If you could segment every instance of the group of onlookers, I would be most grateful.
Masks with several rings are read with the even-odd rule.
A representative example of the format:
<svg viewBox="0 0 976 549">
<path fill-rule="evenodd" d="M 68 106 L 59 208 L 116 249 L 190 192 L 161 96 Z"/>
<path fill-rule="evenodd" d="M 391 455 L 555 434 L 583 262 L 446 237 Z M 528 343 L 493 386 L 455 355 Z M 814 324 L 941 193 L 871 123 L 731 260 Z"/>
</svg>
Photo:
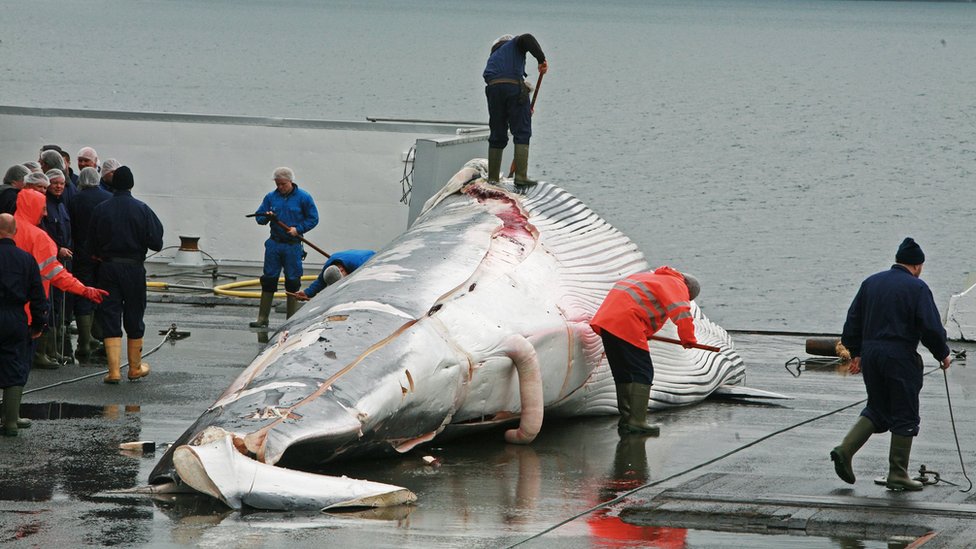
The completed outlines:
<svg viewBox="0 0 976 549">
<path fill-rule="evenodd" d="M 134 181 L 131 170 L 113 158 L 100 163 L 95 149 L 84 147 L 77 153 L 78 174 L 70 166 L 70 155 L 57 145 L 42 146 L 38 159 L 9 167 L 0 186 L 0 256 L 5 268 L 0 271 L 0 345 L 0 386 L 3 390 L 3 434 L 12 435 L 30 423 L 19 418 L 20 395 L 31 368 L 55 369 L 76 360 L 80 363 L 107 362 L 109 373 L 103 381 L 117 384 L 121 378 L 121 333 L 123 321 L 128 338 L 129 380 L 139 379 L 149 373 L 148 365 L 141 363 L 143 316 L 146 301 L 144 260 L 148 249 L 158 250 L 162 247 L 163 226 L 150 207 L 130 196 Z M 24 253 L 33 260 L 34 272 L 6 267 L 10 265 L 24 265 Z M 73 320 L 78 332 L 77 348 L 73 350 L 67 328 Z M 36 302 L 35 273 L 40 284 L 43 303 Z"/>
</svg>

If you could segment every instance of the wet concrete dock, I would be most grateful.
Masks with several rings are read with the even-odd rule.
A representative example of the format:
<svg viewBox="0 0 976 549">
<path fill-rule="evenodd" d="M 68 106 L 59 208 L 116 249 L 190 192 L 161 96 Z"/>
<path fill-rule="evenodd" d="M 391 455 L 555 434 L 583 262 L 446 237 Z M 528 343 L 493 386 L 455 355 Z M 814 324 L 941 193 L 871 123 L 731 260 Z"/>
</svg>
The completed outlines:
<svg viewBox="0 0 976 549">
<path fill-rule="evenodd" d="M 566 547 L 904 547 L 921 539 L 926 547 L 976 547 L 976 493 L 941 481 L 917 493 L 892 493 L 871 482 L 887 470 L 888 435 L 873 436 L 854 460 L 858 482 L 850 487 L 835 477 L 827 454 L 854 421 L 865 393 L 860 377 L 840 375 L 833 367 L 809 367 L 795 378 L 783 366 L 793 356 L 804 358 L 804 336 L 733 335 L 747 366 L 747 385 L 792 396 L 793 400 L 752 404 L 719 400 L 655 415 L 663 430 L 660 438 L 619 440 L 611 416 L 546 422 L 539 438 L 527 447 L 506 445 L 499 430 L 474 438 L 436 443 L 395 459 L 336 464 L 334 473 L 404 486 L 418 494 L 417 505 L 351 514 L 234 512 L 204 497 L 174 496 L 161 499 L 122 495 L 115 492 L 144 484 L 165 443 L 176 439 L 241 371 L 262 346 L 256 333 L 245 327 L 255 312 L 255 301 L 153 295 L 147 318 L 146 351 L 157 346 L 172 323 L 189 338 L 163 344 L 149 359 L 153 372 L 144 382 L 103 385 L 99 367 L 68 365 L 55 371 L 32 371 L 22 412 L 36 421 L 19 438 L 0 438 L 0 541 L 15 547 L 78 547 L 82 546 L 165 547 L 203 546 L 274 547 L 289 545 L 368 547 L 547 547 L 557 544 Z M 946 481 L 968 487 L 957 456 L 942 373 L 933 369 L 922 392 L 922 430 L 912 451 L 912 470 L 923 464 Z M 960 361 L 947 373 L 965 466 L 976 469 L 976 431 L 971 422 L 976 404 L 976 372 Z M 161 445 L 154 454 L 119 452 L 120 442 L 150 440 Z M 953 343 L 953 349 L 973 351 L 973 345 Z M 601 509 L 600 503 L 622 496 L 621 500 Z M 276 313 L 271 327 L 284 319 Z M 91 378 L 64 383 L 91 373 Z M 930 356 L 926 368 L 936 368 Z"/>
</svg>

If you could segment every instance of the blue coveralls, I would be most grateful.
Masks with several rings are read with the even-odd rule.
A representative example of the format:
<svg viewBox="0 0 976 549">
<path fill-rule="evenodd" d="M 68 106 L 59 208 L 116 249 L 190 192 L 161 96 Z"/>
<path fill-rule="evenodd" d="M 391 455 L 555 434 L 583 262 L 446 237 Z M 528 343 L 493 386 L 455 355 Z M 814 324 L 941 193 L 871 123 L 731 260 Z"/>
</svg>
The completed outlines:
<svg viewBox="0 0 976 549">
<path fill-rule="evenodd" d="M 13 240 L 9 238 L 2 238 L 0 242 L 0 282 L 0 388 L 22 386 L 26 384 L 30 370 L 32 350 L 30 334 L 30 330 L 40 331 L 46 323 L 48 304 L 37 263 L 31 254 L 17 248 Z M 25 306 L 28 302 L 31 313 L 31 327 L 28 327 L 28 320 Z"/>
<path fill-rule="evenodd" d="M 483 75 L 489 114 L 489 148 L 504 149 L 508 142 L 508 133 L 510 128 L 515 144 L 529 144 L 531 133 L 531 103 L 522 97 L 522 82 L 525 76 L 525 51 L 520 50 L 517 37 L 504 43 L 490 54 Z M 512 80 L 516 82 L 491 83 L 499 79 L 504 80 Z"/>
<path fill-rule="evenodd" d="M 96 206 L 92 212 L 89 234 L 85 246 L 100 261 L 96 269 L 96 286 L 109 292 L 96 311 L 96 316 L 105 338 L 121 337 L 123 324 L 127 336 L 131 339 L 139 339 L 143 337 L 145 329 L 143 318 L 146 306 L 146 272 L 143 264 L 148 250 L 159 251 L 163 244 L 163 227 L 159 219 L 148 205 L 132 197 L 130 190 L 116 190 L 112 197 Z"/>
<path fill-rule="evenodd" d="M 905 268 L 896 264 L 888 270 L 870 276 L 862 284 L 849 309 L 843 332 L 842 343 L 850 352 L 852 357 L 860 357 L 860 365 L 869 400 L 860 414 L 873 422 L 877 432 L 891 431 L 896 436 L 917 436 L 920 421 L 918 396 L 922 387 L 923 371 L 922 360 L 917 350 L 920 341 L 939 362 L 949 355 L 945 332 L 931 292 L 926 283 L 913 275 Z"/>
<path fill-rule="evenodd" d="M 285 289 L 290 292 L 298 292 L 301 287 L 301 277 L 303 273 L 302 262 L 304 251 L 300 240 L 292 237 L 269 217 L 262 214 L 270 211 L 287 226 L 294 227 L 301 236 L 315 227 L 319 222 L 317 209 L 311 195 L 293 183 L 293 189 L 289 194 L 283 195 L 276 189 L 266 195 L 256 212 L 256 221 L 262 225 L 271 224 L 269 238 L 265 241 L 264 270 L 260 279 L 263 292 L 277 292 L 278 280 L 283 268 L 285 279 Z"/>
<path fill-rule="evenodd" d="M 304 291 L 307 297 L 312 298 L 326 286 L 323 276 L 326 269 L 337 262 L 341 262 L 348 275 L 368 261 L 375 253 L 373 250 L 352 249 L 336 252 L 331 255 L 329 259 L 324 265 L 316 280 Z"/>
<path fill-rule="evenodd" d="M 99 187 L 88 187 L 79 191 L 68 204 L 68 208 L 71 222 L 71 229 L 74 242 L 72 265 L 72 274 L 87 286 L 95 286 L 95 270 L 96 264 L 86 246 L 88 236 L 90 229 L 93 209 L 98 205 L 111 198 L 112 194 Z M 73 310 L 75 315 L 85 315 L 92 314 L 96 305 L 87 299 L 73 299 Z"/>
</svg>

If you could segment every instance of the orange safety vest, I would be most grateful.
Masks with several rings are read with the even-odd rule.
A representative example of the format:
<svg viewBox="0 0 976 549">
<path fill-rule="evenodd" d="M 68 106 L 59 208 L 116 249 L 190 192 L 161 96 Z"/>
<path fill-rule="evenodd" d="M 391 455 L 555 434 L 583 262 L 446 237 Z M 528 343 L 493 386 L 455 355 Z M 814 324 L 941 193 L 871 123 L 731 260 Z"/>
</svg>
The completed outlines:
<svg viewBox="0 0 976 549">
<path fill-rule="evenodd" d="M 637 273 L 617 282 L 611 290 L 590 322 L 591 328 L 600 335 L 604 330 L 637 347 L 649 350 L 647 340 L 663 326 L 669 318 L 677 325 L 680 341 L 688 343 L 697 343 L 690 305 L 689 293 L 682 274 L 666 265 L 653 271 Z"/>
<path fill-rule="evenodd" d="M 40 270 L 45 295 L 49 297 L 51 284 L 63 291 L 83 295 L 85 285 L 69 273 L 57 259 L 58 248 L 50 236 L 37 226 L 43 216 L 46 203 L 45 195 L 30 189 L 21 189 L 17 197 L 17 208 L 14 216 L 17 222 L 17 231 L 13 238 L 17 247 L 31 254 L 37 263 Z M 28 318 L 30 313 L 28 308 Z"/>
</svg>

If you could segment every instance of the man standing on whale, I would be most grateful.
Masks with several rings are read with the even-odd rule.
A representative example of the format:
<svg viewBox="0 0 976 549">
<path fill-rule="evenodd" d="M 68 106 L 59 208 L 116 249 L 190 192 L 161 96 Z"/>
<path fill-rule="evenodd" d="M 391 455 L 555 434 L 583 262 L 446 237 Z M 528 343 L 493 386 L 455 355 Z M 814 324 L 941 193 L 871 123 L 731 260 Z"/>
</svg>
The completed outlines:
<svg viewBox="0 0 976 549">
<path fill-rule="evenodd" d="M 929 287 L 920 278 L 925 256 L 919 245 L 910 237 L 904 239 L 896 253 L 896 263 L 889 270 L 876 273 L 863 281 L 848 311 L 841 342 L 852 354 L 851 373 L 862 373 L 868 397 L 866 406 L 840 445 L 830 452 L 836 474 L 849 485 L 855 482 L 851 459 L 873 433 L 891 431 L 889 458 L 889 472 L 885 480 L 887 489 L 917 491 L 924 485 L 908 476 L 908 466 L 913 439 L 919 432 L 919 394 L 922 387 L 923 365 L 917 350 L 920 341 L 946 370 L 950 364 L 946 333 Z"/>
<path fill-rule="evenodd" d="M 490 182 L 498 183 L 503 152 L 508 142 L 508 133 L 511 129 L 515 146 L 514 158 L 515 164 L 514 181 L 516 185 L 528 186 L 537 183 L 528 178 L 527 174 L 532 108 L 529 98 L 529 89 L 525 81 L 525 53 L 530 53 L 537 59 L 540 77 L 548 71 L 548 65 L 545 55 L 535 38 L 530 34 L 515 36 L 508 34 L 495 39 L 483 74 L 489 114 L 489 137 L 488 178 Z"/>
<path fill-rule="evenodd" d="M 688 274 L 683 274 L 667 266 L 661 266 L 653 272 L 639 272 L 617 282 L 611 290 L 590 322 L 591 327 L 602 339 L 606 356 L 614 379 L 619 412 L 618 433 L 623 434 L 641 434 L 655 436 L 659 434 L 659 426 L 645 423 L 654 371 L 647 341 L 670 319 L 677 327 L 681 345 L 688 349 L 697 343 L 690 302 L 700 293 L 700 286 L 696 278 Z"/>
</svg>

